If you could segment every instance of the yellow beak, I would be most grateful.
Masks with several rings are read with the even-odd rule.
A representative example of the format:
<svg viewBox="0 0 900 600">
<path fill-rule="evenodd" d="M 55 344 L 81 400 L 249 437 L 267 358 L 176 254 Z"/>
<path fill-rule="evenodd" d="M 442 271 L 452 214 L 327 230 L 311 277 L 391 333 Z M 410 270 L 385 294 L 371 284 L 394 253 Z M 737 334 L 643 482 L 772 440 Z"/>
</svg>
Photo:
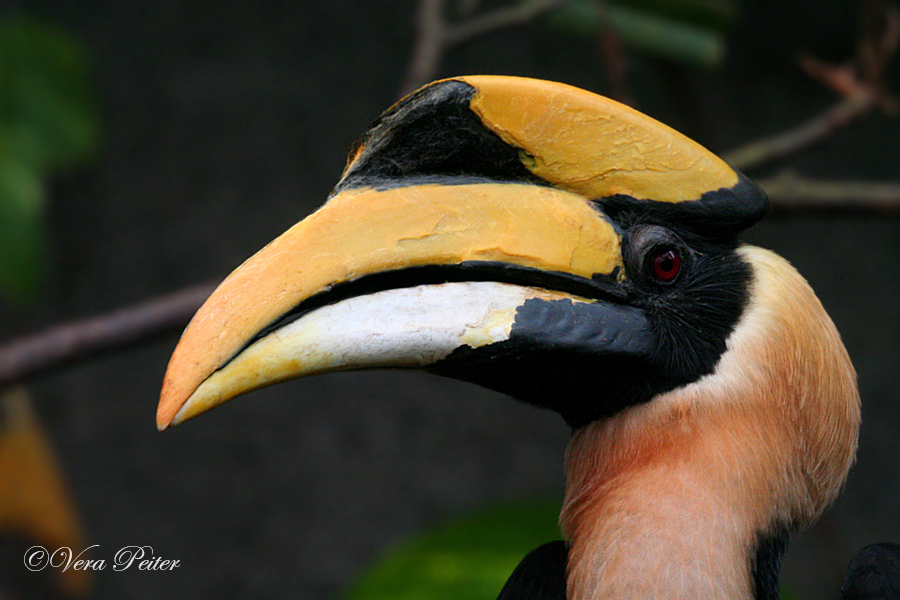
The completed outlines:
<svg viewBox="0 0 900 600">
<path fill-rule="evenodd" d="M 291 332 L 288 353 L 283 339 L 291 318 L 281 327 L 271 327 L 313 298 L 338 285 L 378 273 L 431 265 L 500 264 L 583 279 L 588 286 L 595 276 L 611 276 L 621 264 L 619 236 L 601 212 L 582 196 L 552 188 L 521 184 L 480 183 L 457 185 L 423 185 L 380 190 L 368 188 L 344 192 L 283 234 L 238 268 L 218 288 L 193 318 L 172 356 L 163 385 L 156 423 L 160 429 L 182 422 L 243 393 L 281 381 L 335 370 L 381 366 L 376 348 L 369 363 L 362 359 L 346 365 L 329 348 L 316 345 L 326 335 L 321 327 Z M 541 292 L 531 291 L 506 300 L 512 308 Z M 446 313 L 434 314 L 434 319 L 446 319 Z M 303 348 L 318 350 L 303 354 Z"/>
<path fill-rule="evenodd" d="M 761 217 L 767 206 L 764 194 L 703 147 L 648 117 L 612 101 L 566 85 L 521 78 L 479 76 L 440 81 L 415 92 L 384 113 L 355 148 L 331 201 L 257 253 L 225 280 L 191 321 L 169 362 L 157 415 L 159 429 L 191 418 L 238 395 L 282 380 L 338 370 L 398 366 L 441 371 L 451 353 L 487 345 L 497 352 L 515 324 L 523 331 L 526 316 L 534 321 L 536 313 L 523 310 L 523 323 L 515 320 L 520 307 L 532 300 L 565 300 L 582 318 L 561 336 L 585 334 L 578 343 L 601 338 L 616 346 L 628 336 L 610 334 L 610 324 L 618 318 L 633 328 L 631 333 L 647 343 L 646 330 L 628 310 L 586 319 L 582 314 L 597 308 L 582 305 L 622 294 L 625 273 L 621 249 L 621 234 L 599 206 L 641 208 L 681 219 L 684 225 L 719 236 L 733 234 Z M 565 342 L 558 336 L 543 343 L 551 352 Z M 588 333 L 579 326 L 588 320 L 601 329 Z M 435 293 L 434 286 L 454 282 Z M 464 282 L 485 284 L 459 287 Z"/>
</svg>

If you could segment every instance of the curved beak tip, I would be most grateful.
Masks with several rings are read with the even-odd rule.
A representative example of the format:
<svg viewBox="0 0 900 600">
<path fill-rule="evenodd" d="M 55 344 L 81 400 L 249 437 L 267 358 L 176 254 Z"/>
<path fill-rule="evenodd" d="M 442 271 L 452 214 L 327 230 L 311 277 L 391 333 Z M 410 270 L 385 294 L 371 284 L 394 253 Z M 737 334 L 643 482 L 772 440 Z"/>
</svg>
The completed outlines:
<svg viewBox="0 0 900 600">
<path fill-rule="evenodd" d="M 183 407 L 176 404 L 165 404 L 161 403 L 157 413 L 157 417 L 156 422 L 158 431 L 163 431 L 172 426 L 178 425 L 203 411 L 194 411 L 194 413 L 187 414 Z"/>
<path fill-rule="evenodd" d="M 184 399 L 180 401 L 169 384 L 168 377 L 164 382 L 160 395 L 160 399 L 157 408 L 156 421 L 157 428 L 160 432 L 166 429 L 171 425 L 177 425 L 184 419 L 179 419 L 179 412 L 185 403 Z"/>
<path fill-rule="evenodd" d="M 171 404 L 161 401 L 158 407 L 156 418 L 156 424 L 158 431 L 163 431 L 169 427 L 173 422 L 175 415 L 175 411 L 172 410 L 173 406 Z"/>
</svg>

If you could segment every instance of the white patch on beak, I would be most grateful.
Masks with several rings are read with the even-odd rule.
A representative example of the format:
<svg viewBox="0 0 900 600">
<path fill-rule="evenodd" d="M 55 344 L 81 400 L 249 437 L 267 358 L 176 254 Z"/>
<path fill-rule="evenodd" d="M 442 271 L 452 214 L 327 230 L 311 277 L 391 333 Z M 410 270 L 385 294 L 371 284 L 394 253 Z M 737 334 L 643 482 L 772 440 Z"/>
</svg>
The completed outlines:
<svg viewBox="0 0 900 600">
<path fill-rule="evenodd" d="M 570 295 L 533 288 L 493 282 L 460 282 L 389 290 L 352 298 L 316 309 L 250 345 L 227 364 L 204 381 L 178 412 L 172 423 L 179 423 L 243 393 L 289 379 L 330 372 L 376 368 L 421 368 L 445 358 L 456 349 L 464 345 L 474 348 L 508 340 L 517 309 L 530 299 L 558 300 L 567 298 L 576 301 L 581 299 Z"/>
</svg>

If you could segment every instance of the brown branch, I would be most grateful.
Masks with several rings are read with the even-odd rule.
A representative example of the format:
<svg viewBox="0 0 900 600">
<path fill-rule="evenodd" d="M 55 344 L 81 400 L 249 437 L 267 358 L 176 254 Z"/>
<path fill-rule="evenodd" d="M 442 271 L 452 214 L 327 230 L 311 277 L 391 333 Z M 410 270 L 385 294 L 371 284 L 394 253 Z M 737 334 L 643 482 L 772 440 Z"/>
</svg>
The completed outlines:
<svg viewBox="0 0 900 600">
<path fill-rule="evenodd" d="M 866 214 L 900 214 L 900 182 L 838 181 L 821 180 L 806 178 L 790 172 L 786 172 L 777 176 L 757 181 L 769 196 L 773 210 L 777 212 L 814 211 L 818 213 L 830 211 L 855 212 Z"/>
<path fill-rule="evenodd" d="M 886 25 L 880 34 L 866 33 L 860 41 L 857 55 L 852 62 L 840 65 L 830 65 L 809 56 L 800 57 L 799 63 L 808 76 L 821 82 L 843 97 L 842 101 L 804 124 L 779 134 L 756 141 L 723 155 L 724 160 L 740 170 L 749 170 L 798 152 L 819 143 L 871 111 L 877 107 L 890 114 L 896 112 L 897 103 L 884 87 L 883 76 L 893 57 L 900 39 L 900 11 L 895 7 L 885 6 L 881 8 Z"/>
<path fill-rule="evenodd" d="M 801 125 L 778 134 L 755 141 L 723 154 L 722 158 L 737 169 L 747 171 L 794 154 L 823 141 L 835 133 L 873 110 L 876 105 L 875 95 L 862 93 L 853 97 L 847 98 Z"/>
<path fill-rule="evenodd" d="M 444 0 L 420 0 L 418 5 L 416 40 L 407 73 L 400 91 L 400 96 L 404 96 L 435 78 L 445 53 L 452 47 L 489 34 L 502 29 L 524 25 L 549 11 L 564 5 L 569 0 L 529 0 L 517 5 L 501 9 L 455 24 L 449 24 L 444 19 Z"/>
<path fill-rule="evenodd" d="M 67 364 L 93 357 L 106 352 L 116 351 L 128 346 L 142 342 L 161 334 L 183 328 L 193 314 L 214 289 L 215 284 L 208 283 L 187 288 L 131 306 L 94 317 L 53 326 L 41 332 L 15 339 L 0 346 L 0 387 L 19 382 Z"/>
<path fill-rule="evenodd" d="M 399 96 L 403 97 L 434 78 L 445 49 L 445 37 L 443 16 L 444 6 L 443 0 L 420 0 L 418 7 L 416 40 L 411 60 Z"/>
<path fill-rule="evenodd" d="M 624 49 L 620 37 L 609 24 L 608 9 L 608 4 L 606 0 L 594 0 L 599 17 L 598 43 L 603 55 L 611 92 L 610 97 L 629 106 L 634 106 L 628 83 Z"/>
<path fill-rule="evenodd" d="M 567 3 L 567 0 L 530 0 L 519 5 L 497 10 L 490 13 L 451 27 L 446 31 L 445 40 L 448 46 L 470 41 L 502 29 L 525 25 L 542 15 Z"/>
</svg>

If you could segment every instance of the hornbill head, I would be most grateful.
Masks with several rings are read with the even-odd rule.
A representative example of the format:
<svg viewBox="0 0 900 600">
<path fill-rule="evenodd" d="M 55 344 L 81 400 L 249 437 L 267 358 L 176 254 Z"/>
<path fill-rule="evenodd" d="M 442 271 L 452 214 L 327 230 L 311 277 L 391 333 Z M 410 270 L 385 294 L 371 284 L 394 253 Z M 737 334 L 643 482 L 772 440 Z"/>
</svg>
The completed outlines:
<svg viewBox="0 0 900 600">
<path fill-rule="evenodd" d="M 768 199 L 756 185 L 699 145 L 657 121 L 613 101 L 565 85 L 521 78 L 477 76 L 438 81 L 408 96 L 384 113 L 353 149 L 342 177 L 326 204 L 250 258 L 223 282 L 189 324 L 169 363 L 157 416 L 159 429 L 182 422 L 243 393 L 288 379 L 335 371 L 389 367 L 413 368 L 474 382 L 559 413 L 574 429 L 567 457 L 567 493 L 561 521 L 569 543 L 568 598 L 763 598 L 777 592 L 777 566 L 787 533 L 812 521 L 837 494 L 855 454 L 859 415 L 855 374 L 832 322 L 803 278 L 784 260 L 767 250 L 739 245 L 737 235 L 767 213 Z"/>
</svg>

